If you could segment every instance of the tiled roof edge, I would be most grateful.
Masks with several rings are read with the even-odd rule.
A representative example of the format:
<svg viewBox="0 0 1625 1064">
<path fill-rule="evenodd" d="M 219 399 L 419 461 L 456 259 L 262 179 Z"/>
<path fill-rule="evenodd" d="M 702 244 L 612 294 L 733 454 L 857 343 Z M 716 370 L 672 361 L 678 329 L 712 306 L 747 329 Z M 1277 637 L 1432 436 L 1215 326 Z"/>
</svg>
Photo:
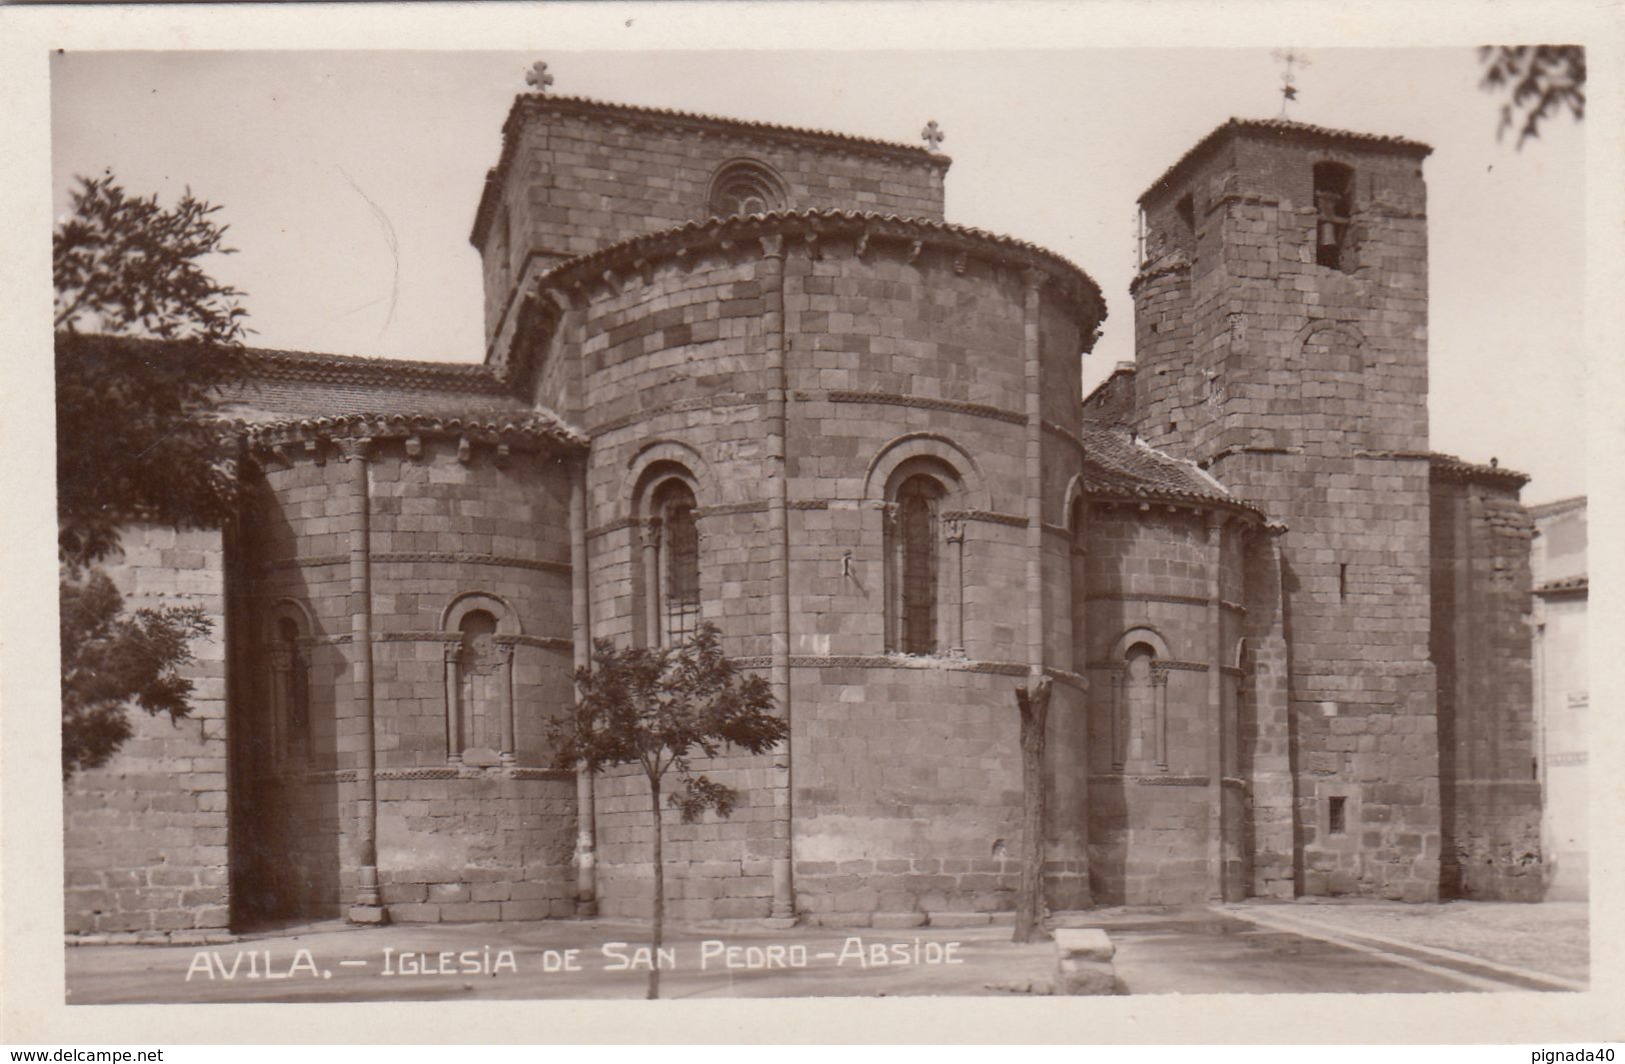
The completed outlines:
<svg viewBox="0 0 1625 1064">
<path fill-rule="evenodd" d="M 510 387 L 485 365 L 478 363 L 447 363 L 375 358 L 309 352 L 249 348 L 243 352 L 247 359 L 250 378 L 269 380 L 287 380 L 329 384 L 375 384 L 385 377 L 391 384 L 416 389 L 496 396 L 511 395 Z"/>
<path fill-rule="evenodd" d="M 543 440 L 572 448 L 586 448 L 589 440 L 550 411 L 531 410 L 512 414 L 471 414 L 466 416 L 398 413 L 362 413 L 307 417 L 295 417 L 256 422 L 225 418 L 220 419 L 228 429 L 240 433 L 251 446 L 268 446 L 304 439 L 390 438 L 417 435 L 443 436 L 466 435 L 504 441 L 514 436 Z"/>
<path fill-rule="evenodd" d="M 1428 454 L 1431 473 L 1444 479 L 1496 484 L 1503 487 L 1518 489 L 1531 480 L 1529 475 L 1497 465 L 1484 465 L 1467 462 L 1455 455 L 1432 452 Z"/>
</svg>

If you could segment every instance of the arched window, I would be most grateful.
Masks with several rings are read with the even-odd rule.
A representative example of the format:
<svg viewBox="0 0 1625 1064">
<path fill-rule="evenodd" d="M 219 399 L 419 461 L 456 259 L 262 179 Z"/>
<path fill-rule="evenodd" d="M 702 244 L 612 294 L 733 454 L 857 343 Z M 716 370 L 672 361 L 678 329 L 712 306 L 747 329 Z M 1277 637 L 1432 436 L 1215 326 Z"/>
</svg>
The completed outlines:
<svg viewBox="0 0 1625 1064">
<path fill-rule="evenodd" d="M 269 689 L 270 700 L 269 737 L 270 768 L 275 771 L 301 766 L 308 760 L 310 749 L 310 687 L 306 640 L 308 623 L 299 607 L 285 600 L 274 611 L 269 633 L 271 675 Z"/>
<path fill-rule="evenodd" d="M 515 761 L 513 680 L 515 637 L 521 634 L 517 619 L 505 600 L 488 593 L 473 591 L 455 596 L 442 617 L 442 630 L 447 636 L 444 650 L 447 758 L 450 763 L 484 767 Z"/>
<path fill-rule="evenodd" d="M 1151 758 L 1156 750 L 1156 712 L 1153 672 L 1154 650 L 1145 643 L 1137 643 L 1127 651 L 1124 662 L 1124 714 L 1126 735 L 1122 736 L 1122 760 L 1128 764 L 1141 763 Z"/>
<path fill-rule="evenodd" d="M 707 203 L 709 214 L 714 217 L 725 217 L 760 214 L 783 209 L 787 202 L 783 182 L 770 166 L 753 160 L 736 160 L 726 164 L 718 170 L 711 181 Z"/>
<path fill-rule="evenodd" d="M 1135 628 L 1119 639 L 1114 655 L 1119 655 L 1112 698 L 1110 744 L 1114 770 L 1135 773 L 1168 769 L 1167 680 L 1166 649 L 1160 636 L 1146 628 Z"/>
<path fill-rule="evenodd" d="M 503 677 L 496 641 L 497 622 L 492 614 L 484 610 L 473 610 L 464 615 L 459 626 L 462 638 L 459 650 L 459 674 L 462 686 L 461 697 L 460 745 L 465 764 L 494 764 L 499 759 L 501 744 L 499 707 L 501 701 L 499 684 Z"/>
<path fill-rule="evenodd" d="M 902 481 L 888 507 L 889 530 L 887 551 L 892 577 L 892 652 L 927 655 L 940 653 L 939 614 L 942 537 L 940 526 L 941 503 L 947 492 L 936 477 L 926 474 L 913 474 Z"/>
<path fill-rule="evenodd" d="M 658 565 L 659 581 L 658 612 L 662 645 L 674 646 L 688 639 L 694 632 L 699 620 L 700 599 L 699 538 L 695 514 L 696 502 L 692 490 L 681 480 L 671 479 L 660 485 L 653 498 L 654 508 L 658 515 L 663 542 Z"/>
</svg>

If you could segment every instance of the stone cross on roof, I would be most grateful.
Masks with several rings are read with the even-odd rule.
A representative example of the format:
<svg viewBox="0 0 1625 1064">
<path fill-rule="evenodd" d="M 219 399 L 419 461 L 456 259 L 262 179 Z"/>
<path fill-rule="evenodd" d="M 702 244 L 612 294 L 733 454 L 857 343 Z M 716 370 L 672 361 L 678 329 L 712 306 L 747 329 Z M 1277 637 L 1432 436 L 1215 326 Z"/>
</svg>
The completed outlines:
<svg viewBox="0 0 1625 1064">
<path fill-rule="evenodd" d="M 554 77 L 547 72 L 548 64 L 544 62 L 536 62 L 526 75 L 526 83 L 531 86 L 539 93 L 545 93 L 554 82 Z"/>
<path fill-rule="evenodd" d="M 930 151 L 937 152 L 941 143 L 946 139 L 936 120 L 931 119 L 921 131 L 921 138 L 927 142 Z"/>
<path fill-rule="evenodd" d="M 1297 90 L 1295 83 L 1294 66 L 1308 67 L 1311 61 L 1303 55 L 1289 49 L 1272 51 L 1272 57 L 1283 65 L 1281 94 L 1283 98 L 1281 116 L 1286 117 L 1288 104 L 1296 100 Z"/>
</svg>

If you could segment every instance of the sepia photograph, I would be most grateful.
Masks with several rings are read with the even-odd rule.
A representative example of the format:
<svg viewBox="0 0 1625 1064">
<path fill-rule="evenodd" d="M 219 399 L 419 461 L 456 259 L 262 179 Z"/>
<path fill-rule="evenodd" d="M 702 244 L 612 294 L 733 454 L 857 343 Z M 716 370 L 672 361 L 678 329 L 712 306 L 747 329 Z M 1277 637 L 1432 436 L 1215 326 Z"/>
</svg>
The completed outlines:
<svg viewBox="0 0 1625 1064">
<path fill-rule="evenodd" d="M 1592 724 L 1588 659 L 1587 278 L 1587 46 L 1493 38 L 1402 47 L 1267 36 L 1248 44 L 1095 44 L 1081 31 L 1038 45 L 908 46 L 909 14 L 866 49 L 719 34 L 713 47 L 660 47 L 661 9 L 626 6 L 620 48 L 524 28 L 491 46 L 54 47 L 47 56 L 54 444 L 59 660 L 29 663 L 61 710 L 60 763 L 35 765 L 60 874 L 38 909 L 61 923 L 59 1003 L 72 1015 L 110 1006 L 887 998 L 1142 1001 L 1181 995 L 1350 995 L 1415 1001 L 1572 1000 L 1594 989 L 1592 915 Z"/>
</svg>

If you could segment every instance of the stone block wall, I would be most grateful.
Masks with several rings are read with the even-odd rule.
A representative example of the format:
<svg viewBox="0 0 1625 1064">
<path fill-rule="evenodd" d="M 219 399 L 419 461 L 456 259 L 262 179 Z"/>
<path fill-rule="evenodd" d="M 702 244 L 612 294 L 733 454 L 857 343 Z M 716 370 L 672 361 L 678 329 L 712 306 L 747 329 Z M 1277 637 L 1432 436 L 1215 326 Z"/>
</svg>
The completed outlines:
<svg viewBox="0 0 1625 1064">
<path fill-rule="evenodd" d="M 133 932 L 163 934 L 225 931 L 230 919 L 228 855 L 227 750 L 224 553 L 221 533 L 134 525 L 123 531 L 124 554 L 103 566 L 124 595 L 126 612 L 145 607 L 201 605 L 215 625 L 211 636 L 192 644 L 196 662 L 184 671 L 194 684 L 192 715 L 172 724 L 167 714 L 153 718 L 135 706 L 128 712 L 134 733 L 105 766 L 78 773 L 64 789 L 65 927 L 70 934 Z"/>
<path fill-rule="evenodd" d="M 1444 839 L 1442 890 L 1447 897 L 1539 901 L 1545 887 L 1540 840 L 1541 792 L 1538 770 L 1532 683 L 1529 548 L 1534 524 L 1518 501 L 1518 484 L 1504 476 L 1475 478 L 1454 475 L 1436 466 L 1432 480 L 1433 608 L 1432 650 L 1438 670 L 1441 795 Z"/>
<path fill-rule="evenodd" d="M 870 912 L 990 912 L 1010 909 L 1019 876 L 1021 787 L 1018 718 L 1011 676 L 921 663 L 910 666 L 832 666 L 797 670 L 792 742 L 796 819 L 796 876 L 798 909 L 821 923 L 866 923 Z"/>
<path fill-rule="evenodd" d="M 261 681 L 243 688 L 240 711 L 248 727 L 242 755 L 245 914 L 336 916 L 352 896 L 363 857 L 356 849 L 362 702 L 356 678 L 355 610 L 369 610 L 379 874 L 386 903 L 401 920 L 525 918 L 573 911 L 574 773 L 553 770 L 545 723 L 572 700 L 567 465 L 549 454 L 520 451 L 499 458 L 488 444 L 459 453 L 458 438 L 375 440 L 365 464 L 370 595 L 360 597 L 351 579 L 356 467 L 329 441 L 262 461 L 245 548 L 250 582 L 241 650 L 245 673 Z M 276 712 L 272 704 L 273 619 L 283 616 L 304 618 L 299 652 L 304 662 L 309 735 L 296 749 L 272 751 Z M 487 609 L 497 618 L 492 675 L 471 700 L 458 699 L 466 730 L 452 735 L 447 690 L 461 685 L 459 609 Z M 506 732 L 504 683 L 511 689 L 513 743 L 499 763 L 494 755 Z M 462 763 L 469 745 L 487 751 L 490 760 Z"/>
</svg>

